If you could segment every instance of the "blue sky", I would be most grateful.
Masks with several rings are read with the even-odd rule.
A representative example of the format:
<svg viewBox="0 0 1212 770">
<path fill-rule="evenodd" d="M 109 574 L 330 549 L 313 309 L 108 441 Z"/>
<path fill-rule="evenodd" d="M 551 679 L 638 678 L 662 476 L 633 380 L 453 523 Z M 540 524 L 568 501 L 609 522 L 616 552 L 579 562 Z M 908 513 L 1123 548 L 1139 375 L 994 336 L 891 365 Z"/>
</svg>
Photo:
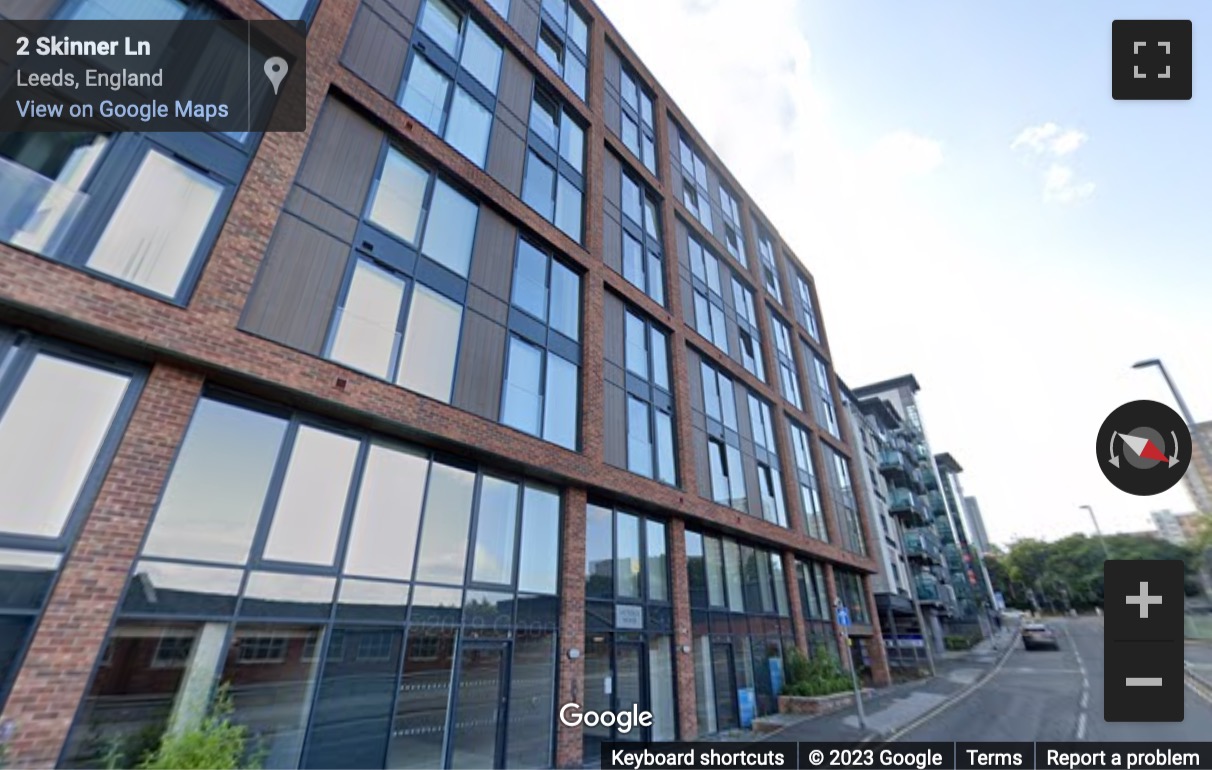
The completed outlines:
<svg viewBox="0 0 1212 770">
<path fill-rule="evenodd" d="M 979 498 L 993 540 L 1090 531 L 1079 504 L 1094 505 L 1106 531 L 1146 530 L 1151 509 L 1189 510 L 1192 502 L 1180 489 L 1154 498 L 1135 498 L 1115 490 L 1100 474 L 1093 449 L 1096 430 L 1112 408 L 1137 397 L 1171 401 L 1157 374 L 1129 370 L 1138 358 L 1162 357 L 1199 420 L 1212 417 L 1212 157 L 1212 3 L 1150 3 L 1152 17 L 1193 19 L 1195 48 L 1194 98 L 1189 102 L 1116 102 L 1110 98 L 1111 21 L 1141 17 L 1143 4 L 1093 0 L 997 4 L 934 0 L 907 3 L 861 0 L 600 0 L 603 9 L 767 214 L 816 279 L 837 371 L 853 386 L 913 371 L 919 380 L 928 436 L 936 451 L 951 451 L 965 467 L 964 487 Z"/>
</svg>

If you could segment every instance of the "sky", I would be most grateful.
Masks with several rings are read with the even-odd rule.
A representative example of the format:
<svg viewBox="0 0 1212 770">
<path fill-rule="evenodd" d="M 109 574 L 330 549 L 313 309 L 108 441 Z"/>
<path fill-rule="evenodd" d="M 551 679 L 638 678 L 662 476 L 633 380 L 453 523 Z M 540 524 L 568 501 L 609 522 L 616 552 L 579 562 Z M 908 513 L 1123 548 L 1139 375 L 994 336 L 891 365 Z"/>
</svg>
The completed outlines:
<svg viewBox="0 0 1212 770">
<path fill-rule="evenodd" d="M 935 452 L 950 451 L 962 465 L 965 492 L 977 496 L 992 540 L 1004 544 L 1018 537 L 1056 538 L 1094 530 L 1081 505 L 1093 506 L 1104 532 L 1151 530 L 1150 511 L 1194 508 L 1182 485 L 1155 497 L 1136 497 L 1113 488 L 1097 467 L 1095 433 L 1114 407 L 1139 398 L 1175 404 L 1157 370 L 1132 370 L 1138 359 L 1162 358 L 1197 420 L 1212 420 L 1212 222 L 1212 87 L 1212 3 L 1174 0 L 1149 4 L 1151 18 L 1191 19 L 1194 27 L 1194 97 L 1186 102 L 1118 102 L 1110 99 L 1111 21 L 1141 18 L 1142 4 L 1110 0 L 984 4 L 958 0 L 803 0 L 597 0 L 606 14 L 814 276 L 835 368 L 851 388 L 907 373 L 915 374 L 927 436 Z"/>
</svg>

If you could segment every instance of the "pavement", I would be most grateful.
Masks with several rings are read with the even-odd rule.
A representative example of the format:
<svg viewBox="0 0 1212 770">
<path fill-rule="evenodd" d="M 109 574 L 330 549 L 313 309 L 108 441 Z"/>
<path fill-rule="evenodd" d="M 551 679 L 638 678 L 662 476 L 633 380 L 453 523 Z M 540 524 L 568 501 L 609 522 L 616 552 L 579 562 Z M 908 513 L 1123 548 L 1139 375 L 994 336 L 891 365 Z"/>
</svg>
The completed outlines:
<svg viewBox="0 0 1212 770">
<path fill-rule="evenodd" d="M 969 650 L 944 652 L 935 656 L 935 677 L 900 684 L 876 690 L 872 696 L 864 698 L 865 728 L 860 728 L 856 709 L 852 708 L 819 716 L 787 719 L 782 729 L 764 735 L 762 740 L 783 741 L 837 741 L 841 742 L 889 739 L 898 731 L 944 708 L 975 686 L 1001 662 L 1013 654 L 1012 650 L 1018 642 L 1018 627 L 1007 625 L 994 638 L 984 640 Z M 753 740 L 753 733 L 747 733 L 749 740 Z"/>
<path fill-rule="evenodd" d="M 937 677 L 887 688 L 865 701 L 866 729 L 860 728 L 855 708 L 826 715 L 799 719 L 762 739 L 782 741 L 1191 741 L 1207 740 L 1212 719 L 1212 688 L 1189 686 L 1185 691 L 1185 720 L 1180 723 L 1108 723 L 1103 720 L 1103 622 L 1098 617 L 1048 618 L 1061 640 L 1060 650 L 1024 651 L 1014 629 L 1004 629 L 996 651 L 987 643 L 964 653 L 946 653 L 936 660 Z M 1212 643 L 1189 643 L 1184 647 L 1189 670 L 1212 685 Z"/>
</svg>

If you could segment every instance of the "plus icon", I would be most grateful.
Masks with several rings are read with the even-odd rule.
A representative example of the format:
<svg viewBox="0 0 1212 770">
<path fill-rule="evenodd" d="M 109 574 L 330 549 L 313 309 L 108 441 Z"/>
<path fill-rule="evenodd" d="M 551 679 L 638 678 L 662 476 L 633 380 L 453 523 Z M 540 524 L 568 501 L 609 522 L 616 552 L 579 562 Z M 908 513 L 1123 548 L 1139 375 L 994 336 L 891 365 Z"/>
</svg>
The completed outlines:
<svg viewBox="0 0 1212 770">
<path fill-rule="evenodd" d="M 1117 100 L 1186 100 L 1192 98 L 1192 23 L 1187 20 L 1115 20 L 1112 26 L 1112 97 Z"/>
<path fill-rule="evenodd" d="M 1139 616 L 1142 620 L 1148 618 L 1149 605 L 1153 604 L 1162 605 L 1162 596 L 1158 595 L 1150 596 L 1148 593 L 1148 582 L 1140 581 L 1140 595 L 1136 596 L 1127 596 L 1125 601 L 1129 604 L 1135 604 L 1139 606 Z"/>
</svg>

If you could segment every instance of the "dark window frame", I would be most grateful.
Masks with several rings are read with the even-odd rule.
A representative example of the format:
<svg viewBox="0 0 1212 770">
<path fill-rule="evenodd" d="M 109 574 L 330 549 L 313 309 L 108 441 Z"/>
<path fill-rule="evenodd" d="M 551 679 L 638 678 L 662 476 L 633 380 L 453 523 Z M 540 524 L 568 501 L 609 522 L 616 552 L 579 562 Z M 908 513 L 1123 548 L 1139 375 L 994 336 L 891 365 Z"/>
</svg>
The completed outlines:
<svg viewBox="0 0 1212 770">
<path fill-rule="evenodd" d="M 647 376 L 642 378 L 624 365 L 623 369 L 626 383 L 625 398 L 638 400 L 645 405 L 650 442 L 652 475 L 645 477 L 676 488 L 680 486 L 681 477 L 678 466 L 678 443 L 676 433 L 676 415 L 672 385 L 673 376 L 670 352 L 671 334 L 639 309 L 624 303 L 624 327 L 625 351 L 629 316 L 636 318 L 643 326 Z M 658 442 L 658 415 L 665 415 L 670 423 L 670 447 L 673 461 L 672 482 L 662 479 L 661 449 Z M 665 359 L 663 363 L 668 385 L 664 386 L 658 384 L 655 376 L 657 352 L 652 341 L 657 334 L 664 339 Z M 626 441 L 627 469 L 631 472 L 644 476 L 631 468 L 630 440 Z M 625 435 L 629 438 L 631 427 L 630 409 L 626 409 Z"/>
<path fill-rule="evenodd" d="M 584 245 L 587 180 L 585 174 L 587 165 L 588 135 L 587 128 L 575 113 L 568 109 L 561 98 L 553 91 L 545 87 L 535 79 L 530 102 L 530 112 L 534 113 L 536 99 L 543 98 L 559 108 L 555 123 L 556 143 L 554 147 L 531 127 L 529 114 L 526 132 L 526 156 L 524 165 L 522 188 L 524 196 L 531 163 L 536 159 L 548 167 L 552 172 L 550 195 L 552 216 L 548 217 L 523 198 L 525 203 L 577 243 Z M 558 192 L 561 178 L 573 187 L 580 194 L 580 231 L 574 235 L 562 229 L 558 223 Z M 563 126 L 565 119 L 581 131 L 581 170 L 577 169 L 563 157 L 560 148 Z"/>
<path fill-rule="evenodd" d="M 568 32 L 569 22 L 573 14 L 577 15 L 586 28 L 586 49 L 588 49 L 593 23 L 592 18 L 568 0 L 556 0 L 562 3 L 565 17 L 558 20 L 548 5 L 551 0 L 545 0 L 540 6 L 538 30 L 533 45 L 535 52 L 539 53 L 539 42 L 545 30 L 561 43 L 560 67 L 557 71 L 541 53 L 539 57 L 586 105 L 589 105 L 589 51 L 581 49 Z M 567 77 L 567 60 L 568 56 L 573 56 L 581 66 L 585 79 L 580 91 Z"/>
<path fill-rule="evenodd" d="M 660 179 L 658 160 L 659 154 L 655 124 L 655 98 L 652 91 L 627 63 L 622 54 L 616 50 L 620 63 L 620 91 L 619 95 L 620 115 L 620 128 L 618 136 L 621 142 L 638 161 L 653 175 Z M 627 141 L 623 121 L 630 121 L 635 127 L 637 144 L 633 148 Z M 633 105 L 628 102 L 627 95 L 629 87 L 625 84 L 629 80 L 635 92 L 637 104 Z M 651 152 L 647 151 L 651 146 Z"/>
<path fill-rule="evenodd" d="M 458 36 L 458 53 L 452 55 L 426 33 L 419 22 L 430 0 L 425 0 L 418 5 L 414 31 L 409 41 L 405 64 L 393 102 L 402 109 L 401 103 L 417 56 L 422 57 L 450 82 L 441 112 L 440 130 L 431 130 L 450 146 L 446 137 L 450 124 L 451 111 L 457 88 L 462 87 L 466 93 L 488 112 L 489 141 L 485 144 L 485 154 L 483 164 L 468 157 L 478 167 L 483 168 L 491 148 L 491 134 L 497 99 L 496 92 L 483 84 L 461 65 L 462 54 L 467 41 L 468 24 L 473 22 L 501 51 L 496 88 L 499 88 L 505 48 L 492 33 L 493 26 L 456 2 L 442 1 L 461 15 Z M 418 116 L 412 116 L 414 120 L 423 123 Z"/>
<path fill-rule="evenodd" d="M 794 357 L 794 345 L 792 341 L 792 330 L 771 307 L 767 306 L 776 343 L 776 354 L 779 371 L 780 392 L 784 400 L 791 404 L 798 410 L 803 411 L 804 405 L 798 370 Z"/>
<path fill-rule="evenodd" d="M 477 208 L 476 227 L 479 227 L 479 211 L 484 205 L 478 197 L 470 194 L 456 181 L 417 159 L 396 142 L 385 138 L 379 152 L 372 184 L 368 191 L 338 291 L 327 321 L 324 341 L 318 357 L 363 375 L 403 388 L 393 380 L 403 352 L 404 340 L 417 283 L 465 309 L 470 278 L 461 276 L 422 253 L 432 211 L 432 202 L 439 180 Z M 404 284 L 396 321 L 396 339 L 387 363 L 387 376 L 382 376 L 361 370 L 332 358 L 332 352 L 358 265 L 363 261 L 402 280 Z M 410 243 L 370 220 L 378 182 L 393 151 L 423 169 L 427 176 L 422 196 L 414 242 Z M 459 356 L 456 350 L 452 382 L 457 381 Z M 474 258 L 474 248 L 468 259 Z"/>
<path fill-rule="evenodd" d="M 662 241 L 661 217 L 662 205 L 661 200 L 639 175 L 635 174 L 623 160 L 619 157 L 621 204 L 624 194 L 625 186 L 628 181 L 638 189 L 641 222 L 636 222 L 624 205 L 620 205 L 622 237 L 620 241 L 622 252 L 620 259 L 621 273 L 627 281 L 638 288 L 662 307 L 667 307 L 667 292 L 665 274 L 665 257 Z M 638 285 L 627 273 L 627 249 L 625 240 L 629 236 L 640 245 L 641 271 L 645 286 Z M 649 230 L 649 217 L 656 217 L 651 226 L 655 234 Z"/>
</svg>

